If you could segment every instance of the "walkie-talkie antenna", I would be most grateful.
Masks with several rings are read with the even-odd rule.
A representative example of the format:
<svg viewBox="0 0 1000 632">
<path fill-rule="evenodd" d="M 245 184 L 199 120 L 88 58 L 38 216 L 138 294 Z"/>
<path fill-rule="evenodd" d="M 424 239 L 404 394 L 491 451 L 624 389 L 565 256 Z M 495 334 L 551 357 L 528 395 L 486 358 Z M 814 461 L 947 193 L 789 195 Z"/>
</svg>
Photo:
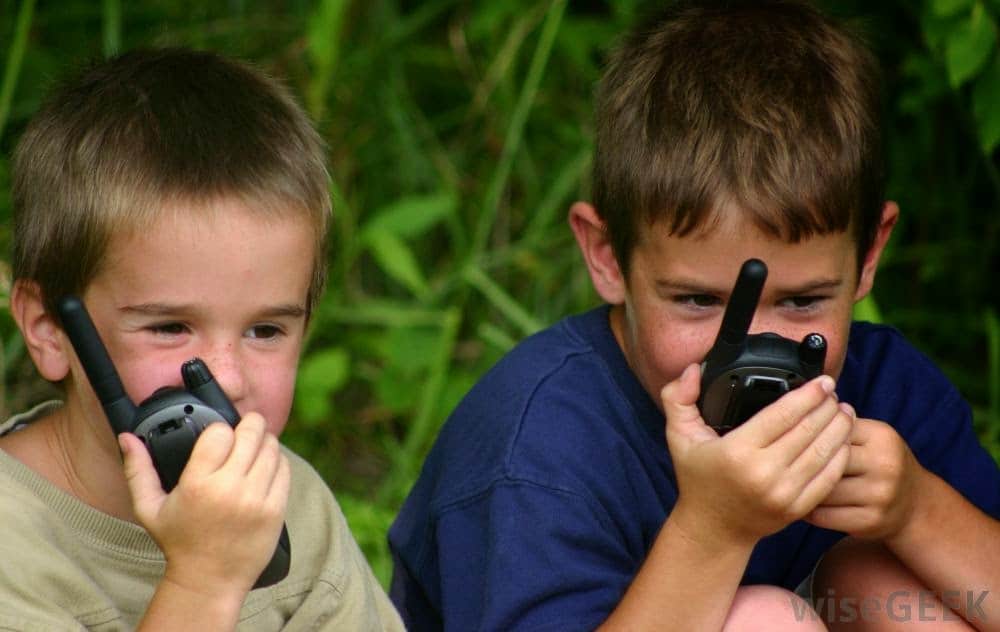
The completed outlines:
<svg viewBox="0 0 1000 632">
<path fill-rule="evenodd" d="M 126 393 L 119 376 L 82 301 L 77 296 L 67 295 L 58 300 L 57 308 L 63 327 L 71 342 L 115 434 L 132 431 L 136 408 Z"/>
<path fill-rule="evenodd" d="M 199 358 L 194 358 L 185 362 L 181 368 L 182 378 L 187 389 L 202 401 L 220 413 L 229 424 L 234 427 L 240 421 L 240 415 L 228 398 L 209 370 L 206 364 Z"/>
<path fill-rule="evenodd" d="M 747 336 L 767 275 L 767 267 L 763 262 L 757 259 L 749 259 L 742 265 L 720 327 L 718 339 L 733 345 L 740 345 Z"/>
</svg>

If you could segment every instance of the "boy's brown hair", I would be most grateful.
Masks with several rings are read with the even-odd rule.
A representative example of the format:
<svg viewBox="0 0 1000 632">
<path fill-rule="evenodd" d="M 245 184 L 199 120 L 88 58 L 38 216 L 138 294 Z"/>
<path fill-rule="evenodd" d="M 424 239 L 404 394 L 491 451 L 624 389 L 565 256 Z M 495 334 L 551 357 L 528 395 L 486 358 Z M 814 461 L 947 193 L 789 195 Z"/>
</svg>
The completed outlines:
<svg viewBox="0 0 1000 632">
<path fill-rule="evenodd" d="M 99 271 L 111 237 L 147 228 L 160 212 L 189 205 L 201 211 L 222 198 L 235 198 L 268 217 L 291 213 L 307 217 L 316 231 L 316 253 L 307 306 L 313 308 L 325 282 L 325 246 L 330 207 L 324 145 L 309 120 L 284 87 L 264 73 L 244 63 L 207 52 L 172 48 L 132 51 L 89 67 L 59 85 L 29 124 L 15 152 L 13 167 L 14 236 L 13 277 L 38 282 L 47 308 L 53 314 L 55 301 L 65 293 L 81 293 Z"/>
<path fill-rule="evenodd" d="M 851 31 L 804 2 L 794 0 L 677 2 L 644 28 L 634 31 L 614 54 L 600 86 L 597 102 L 597 142 L 594 172 L 594 203 L 605 223 L 620 267 L 627 273 L 631 254 L 644 227 L 661 221 L 674 234 L 682 236 L 713 227 L 725 205 L 735 205 L 766 233 L 794 242 L 811 235 L 850 230 L 858 248 L 859 266 L 873 241 L 884 199 L 880 119 L 881 102 L 879 69 L 871 53 Z"/>
</svg>

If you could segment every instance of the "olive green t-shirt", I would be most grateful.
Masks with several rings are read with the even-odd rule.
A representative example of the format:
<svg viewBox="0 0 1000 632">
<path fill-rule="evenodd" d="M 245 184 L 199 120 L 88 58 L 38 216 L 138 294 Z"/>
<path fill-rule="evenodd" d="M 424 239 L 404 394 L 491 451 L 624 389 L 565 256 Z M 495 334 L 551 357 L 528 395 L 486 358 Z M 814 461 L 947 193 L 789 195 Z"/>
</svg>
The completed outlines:
<svg viewBox="0 0 1000 632">
<path fill-rule="evenodd" d="M 56 487 L 0 449 L 0 630 L 59 632 L 65 630 L 123 631 L 133 629 L 141 618 L 165 567 L 163 555 L 143 527 L 102 513 Z M 312 467 L 285 448 L 291 467 L 291 490 L 286 517 L 292 552 L 289 576 L 272 586 L 251 591 L 242 607 L 238 630 L 403 630 L 402 623 L 353 538 L 335 498 Z M 48 403 L 0 424 L 0 435 L 13 430 L 59 404 Z"/>
</svg>

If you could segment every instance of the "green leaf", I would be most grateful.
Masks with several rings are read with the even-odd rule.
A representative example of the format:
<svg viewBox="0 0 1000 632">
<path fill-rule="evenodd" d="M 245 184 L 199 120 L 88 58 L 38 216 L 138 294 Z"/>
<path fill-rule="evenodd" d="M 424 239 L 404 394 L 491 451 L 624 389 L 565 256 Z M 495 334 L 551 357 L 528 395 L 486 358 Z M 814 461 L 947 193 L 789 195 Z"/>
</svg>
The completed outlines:
<svg viewBox="0 0 1000 632">
<path fill-rule="evenodd" d="M 0 86 L 0 136 L 1 138 L 9 116 L 14 94 L 18 81 L 29 39 L 34 13 L 34 0 L 24 0 L 18 13 L 15 31 L 14 35 L 9 44 L 2 82 Z"/>
<path fill-rule="evenodd" d="M 974 0 L 932 0 L 931 5 L 932 12 L 935 16 L 944 17 L 952 17 L 969 10 L 972 8 Z"/>
<path fill-rule="evenodd" d="M 295 404 L 297 417 L 307 425 L 314 425 L 326 419 L 332 411 L 330 397 L 346 383 L 350 374 L 350 359 L 347 352 L 340 348 L 331 348 L 311 354 L 303 360 L 296 384 Z"/>
<path fill-rule="evenodd" d="M 868 294 L 865 298 L 855 304 L 853 311 L 853 320 L 864 321 L 875 323 L 879 323 L 883 322 L 881 313 L 877 303 L 872 295 Z"/>
<path fill-rule="evenodd" d="M 920 117 L 925 114 L 935 101 L 946 97 L 951 91 L 947 78 L 940 63 L 924 51 L 909 54 L 903 61 L 901 65 L 902 75 L 904 79 L 901 83 L 898 99 L 899 111 L 914 116 Z"/>
<path fill-rule="evenodd" d="M 502 313 L 513 324 L 520 328 L 523 335 L 530 335 L 542 330 L 542 323 L 530 313 L 526 307 L 522 305 L 497 283 L 477 267 L 469 266 L 465 270 L 462 276 L 469 284 L 479 290 L 490 303 Z"/>
<path fill-rule="evenodd" d="M 621 24 L 630 24 L 635 20 L 635 16 L 640 13 L 643 4 L 638 0 L 613 0 L 609 3 L 617 21 Z"/>
<path fill-rule="evenodd" d="M 945 60 L 950 82 L 954 88 L 959 87 L 975 76 L 987 63 L 996 46 L 997 35 L 994 21 L 981 3 L 977 3 L 968 19 L 961 22 L 947 37 L 945 55 Z"/>
<path fill-rule="evenodd" d="M 365 241 L 376 261 L 386 274 L 418 296 L 425 294 L 428 289 L 427 283 L 414 254 L 404 241 L 394 234 L 384 230 L 374 230 L 366 233 Z"/>
<path fill-rule="evenodd" d="M 390 366 L 383 369 L 377 376 L 372 385 L 379 405 L 384 407 L 396 413 L 411 413 L 418 400 L 420 393 L 419 381 L 415 380 L 412 374 L 395 367 Z"/>
<path fill-rule="evenodd" d="M 438 353 L 438 349 L 442 342 L 441 334 L 437 327 L 396 327 L 389 331 L 386 340 L 385 352 L 387 361 L 393 366 L 407 372 L 415 374 L 420 371 L 426 370 Z"/>
<path fill-rule="evenodd" d="M 326 96 L 341 55 L 342 36 L 346 13 L 350 3 L 346 0 L 321 0 L 312 17 L 308 22 L 308 30 L 306 38 L 306 48 L 313 66 L 312 77 L 307 89 L 307 108 L 315 120 L 322 118 Z"/>
<path fill-rule="evenodd" d="M 455 214 L 458 207 L 458 197 L 451 191 L 443 191 L 432 195 L 422 196 L 412 196 L 404 198 L 377 210 L 363 228 L 363 232 L 386 232 L 401 238 L 408 238 L 420 235 L 444 219 Z"/>
<path fill-rule="evenodd" d="M 972 107 L 977 129 L 980 145 L 985 154 L 991 154 L 1000 142 L 1000 85 L 1000 58 L 995 57 L 993 61 L 984 73 L 977 78 L 974 84 L 972 96 Z"/>
</svg>

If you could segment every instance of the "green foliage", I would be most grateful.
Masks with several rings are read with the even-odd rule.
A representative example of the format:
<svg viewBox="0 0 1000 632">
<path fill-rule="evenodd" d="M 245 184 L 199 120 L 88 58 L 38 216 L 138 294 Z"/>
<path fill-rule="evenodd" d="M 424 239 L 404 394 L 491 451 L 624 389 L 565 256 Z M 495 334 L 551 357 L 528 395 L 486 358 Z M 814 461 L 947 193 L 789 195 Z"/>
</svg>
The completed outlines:
<svg viewBox="0 0 1000 632">
<path fill-rule="evenodd" d="M 332 413 L 332 396 L 349 381 L 350 359 L 348 353 L 337 346 L 316 351 L 303 359 L 299 370 L 294 403 L 296 416 L 303 424 L 316 425 L 323 423 Z"/>
<path fill-rule="evenodd" d="M 383 582 L 389 578 L 384 534 L 446 415 L 479 376 L 519 339 L 596 301 L 564 217 L 571 201 L 587 198 L 592 149 L 591 96 L 607 51 L 621 32 L 655 3 L 645 1 L 487 0 L 255 1 L 194 3 L 172 0 L 35 3 L 30 0 L 0 0 L 0 238 L 9 247 L 9 155 L 49 81 L 77 60 L 146 45 L 187 44 L 250 58 L 289 82 L 316 121 L 329 146 L 335 214 L 328 289 L 313 318 L 285 443 L 315 464 L 337 493 L 356 536 Z M 982 441 L 1000 458 L 1000 329 L 996 317 L 1000 180 L 995 152 L 1000 141 L 1000 66 L 997 0 L 935 0 L 874 3 L 830 0 L 827 8 L 859 24 L 885 65 L 889 197 L 901 202 L 902 218 L 882 263 L 873 297 L 858 305 L 856 316 L 895 324 L 942 366 L 973 404 Z M 0 336 L 7 412 L 24 407 L 44 394 L 5 310 L 0 310 Z"/>
</svg>

